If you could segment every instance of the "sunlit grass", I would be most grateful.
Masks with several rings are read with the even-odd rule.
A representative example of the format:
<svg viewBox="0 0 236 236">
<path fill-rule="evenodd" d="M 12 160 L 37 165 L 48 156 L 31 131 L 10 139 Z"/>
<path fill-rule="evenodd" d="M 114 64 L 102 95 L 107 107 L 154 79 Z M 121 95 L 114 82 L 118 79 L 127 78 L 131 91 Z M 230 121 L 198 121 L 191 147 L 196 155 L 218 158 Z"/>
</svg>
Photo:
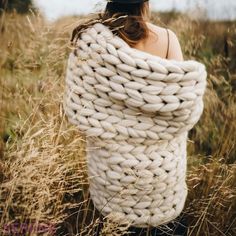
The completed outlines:
<svg viewBox="0 0 236 236">
<path fill-rule="evenodd" d="M 86 169 L 85 146 L 85 137 L 78 133 L 77 129 L 68 123 L 62 110 L 62 101 L 66 63 L 69 51 L 69 42 L 71 30 L 79 23 L 78 18 L 65 18 L 49 25 L 42 17 L 32 14 L 27 15 L 5 14 L 1 15 L 0 60 L 0 81 L 1 91 L 0 112 L 1 122 L 0 131 L 1 135 L 0 158 L 0 228 L 11 222 L 21 222 L 52 223 L 58 226 L 60 232 L 82 235 L 92 235 L 92 231 L 98 223 L 98 213 L 94 208 L 88 195 L 88 181 Z M 188 149 L 188 174 L 187 178 L 189 191 L 187 201 L 184 212 L 189 222 L 189 236 L 199 236 L 236 235 L 235 222 L 236 217 L 235 178 L 236 104 L 235 98 L 236 78 L 236 65 L 235 61 L 236 51 L 235 40 L 236 26 L 234 22 L 228 23 L 194 22 L 181 15 L 171 18 L 166 15 L 159 17 L 153 17 L 153 21 L 159 23 L 160 19 L 176 32 L 180 39 L 184 54 L 186 59 L 195 59 L 201 61 L 207 66 L 208 74 L 208 85 L 204 101 L 205 109 L 200 121 L 189 134 Z M 119 226 L 108 220 L 104 227 L 102 235 L 120 235 Z"/>
</svg>

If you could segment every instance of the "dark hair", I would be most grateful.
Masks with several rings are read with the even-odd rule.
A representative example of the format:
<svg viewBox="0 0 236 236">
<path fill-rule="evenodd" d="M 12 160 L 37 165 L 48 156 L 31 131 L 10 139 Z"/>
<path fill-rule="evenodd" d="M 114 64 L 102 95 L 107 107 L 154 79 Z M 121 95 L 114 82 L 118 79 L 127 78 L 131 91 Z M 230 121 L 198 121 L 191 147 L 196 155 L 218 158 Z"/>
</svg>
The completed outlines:
<svg viewBox="0 0 236 236">
<path fill-rule="evenodd" d="M 97 22 L 100 22 L 109 27 L 112 31 L 124 40 L 131 46 L 136 45 L 141 39 L 145 39 L 148 35 L 149 31 L 144 18 L 148 11 L 148 2 L 125 4 L 112 2 L 108 2 L 104 12 L 99 14 L 97 18 L 91 19 L 85 23 L 78 26 L 73 30 L 71 40 L 72 43 L 78 39 L 83 30 L 87 28 Z"/>
</svg>

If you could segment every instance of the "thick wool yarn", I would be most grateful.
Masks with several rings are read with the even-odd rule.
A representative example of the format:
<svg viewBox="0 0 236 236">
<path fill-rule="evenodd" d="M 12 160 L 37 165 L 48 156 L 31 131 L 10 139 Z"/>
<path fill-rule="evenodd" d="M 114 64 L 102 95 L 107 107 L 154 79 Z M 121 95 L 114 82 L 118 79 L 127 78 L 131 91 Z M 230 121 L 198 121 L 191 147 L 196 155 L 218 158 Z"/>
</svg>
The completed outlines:
<svg viewBox="0 0 236 236">
<path fill-rule="evenodd" d="M 157 226 L 175 219 L 183 209 L 188 191 L 186 183 L 186 147 L 188 136 L 188 132 L 199 120 L 203 111 L 203 97 L 205 90 L 207 73 L 204 65 L 195 61 L 177 61 L 163 59 L 130 47 L 127 43 L 116 35 L 106 26 L 100 23 L 96 23 L 84 31 L 79 38 L 76 47 L 69 57 L 67 66 L 64 105 L 65 112 L 69 121 L 77 126 L 79 130 L 86 135 L 87 147 L 87 158 L 89 181 L 89 191 L 95 207 L 105 216 L 109 214 L 121 223 L 128 223 L 137 227 Z"/>
</svg>

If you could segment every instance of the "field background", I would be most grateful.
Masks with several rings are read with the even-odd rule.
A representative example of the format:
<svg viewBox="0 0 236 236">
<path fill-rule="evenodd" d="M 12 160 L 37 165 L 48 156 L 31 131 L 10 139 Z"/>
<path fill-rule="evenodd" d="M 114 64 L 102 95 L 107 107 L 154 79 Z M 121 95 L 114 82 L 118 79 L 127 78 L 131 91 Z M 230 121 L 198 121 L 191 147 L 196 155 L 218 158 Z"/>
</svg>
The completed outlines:
<svg viewBox="0 0 236 236">
<path fill-rule="evenodd" d="M 38 224 L 52 224 L 57 227 L 57 235 L 92 235 L 92 231 L 98 223 L 99 214 L 94 208 L 88 194 L 88 180 L 86 172 L 85 147 L 86 137 L 81 136 L 76 128 L 68 123 L 62 109 L 62 101 L 66 64 L 70 47 L 69 40 L 72 29 L 84 19 L 80 17 L 66 17 L 53 23 L 47 23 L 43 17 L 33 12 L 21 15 L 15 12 L 9 13 L 3 12 L 0 16 L 0 133 L 0 229 L 2 230 L 11 224 L 24 222 Z M 187 180 L 189 191 L 187 201 L 183 212 L 189 223 L 189 236 L 216 236 L 221 235 L 232 236 L 236 235 L 236 151 L 235 147 L 236 135 L 236 22 L 224 22 L 196 21 L 190 20 L 186 15 L 173 12 L 167 13 L 153 13 L 151 22 L 171 28 L 179 37 L 185 59 L 195 59 L 205 64 L 208 72 L 208 84 L 204 99 L 205 109 L 200 121 L 189 133 L 188 152 L 188 171 Z M 120 227 L 108 219 L 100 235 L 120 235 Z M 41 235 L 50 235 L 50 233 L 45 233 Z"/>
</svg>

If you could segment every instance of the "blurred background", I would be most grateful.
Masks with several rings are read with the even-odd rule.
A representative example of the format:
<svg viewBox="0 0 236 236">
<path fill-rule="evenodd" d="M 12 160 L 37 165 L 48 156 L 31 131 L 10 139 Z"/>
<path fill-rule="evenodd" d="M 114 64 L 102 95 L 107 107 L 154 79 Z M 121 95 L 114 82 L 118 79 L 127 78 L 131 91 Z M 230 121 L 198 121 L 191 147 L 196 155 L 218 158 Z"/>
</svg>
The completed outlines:
<svg viewBox="0 0 236 236">
<path fill-rule="evenodd" d="M 232 0 L 226 0 L 228 1 L 220 0 L 164 0 L 150 0 L 151 8 L 155 11 L 177 11 L 186 12 L 190 15 L 188 16 L 206 18 L 213 20 L 232 20 L 236 19 L 236 1 Z M 58 18 L 63 15 L 76 14 L 88 14 L 88 13 L 101 10 L 104 6 L 106 2 L 105 0 L 92 0 L 88 1 L 84 0 L 49 0 L 51 1 L 43 0 L 34 0 L 35 4 L 43 11 L 45 15 L 48 19 L 53 20 Z"/>
<path fill-rule="evenodd" d="M 38 231 L 22 232 L 32 225 L 38 226 L 47 225 L 43 235 L 51 235 L 50 226 L 56 227 L 56 235 L 93 235 L 92 231 L 98 225 L 99 215 L 89 198 L 88 189 L 88 178 L 86 170 L 85 147 L 86 138 L 81 135 L 76 128 L 68 124 L 63 113 L 62 102 L 65 75 L 68 56 L 71 50 L 70 39 L 72 29 L 87 19 L 92 13 L 102 11 L 106 1 L 86 0 L 0 0 L 0 235 L 13 235 L 13 230 L 20 235 L 39 235 Z M 188 167 L 187 180 L 189 191 L 183 214 L 189 225 L 188 236 L 236 236 L 236 230 L 236 134 L 236 5 L 236 1 L 230 0 L 151 0 L 152 22 L 161 26 L 166 26 L 175 32 L 179 38 L 185 59 L 197 60 L 205 64 L 208 72 L 206 93 L 204 99 L 204 112 L 199 122 L 189 133 L 188 152 Z M 122 235 L 120 226 L 108 221 L 100 235 Z M 23 229 L 19 227 L 23 221 L 26 224 Z"/>
<path fill-rule="evenodd" d="M 183 0 L 179 1 L 175 0 L 150 0 L 150 4 L 153 11 L 178 11 L 186 13 L 191 17 L 202 18 L 206 18 L 212 20 L 236 20 L 236 1 L 232 0 L 191 0 Z M 65 0 L 25 0 L 23 1 L 11 0 L 7 2 L 10 8 L 15 7 L 21 11 L 27 8 L 28 4 L 32 4 L 36 7 L 39 8 L 46 18 L 50 20 L 55 20 L 63 16 L 69 15 L 82 14 L 88 14 L 92 12 L 101 11 L 104 7 L 106 3 L 106 0 Z M 1 0 L 1 8 L 4 8 L 4 4 L 8 1 L 5 0 Z"/>
</svg>

